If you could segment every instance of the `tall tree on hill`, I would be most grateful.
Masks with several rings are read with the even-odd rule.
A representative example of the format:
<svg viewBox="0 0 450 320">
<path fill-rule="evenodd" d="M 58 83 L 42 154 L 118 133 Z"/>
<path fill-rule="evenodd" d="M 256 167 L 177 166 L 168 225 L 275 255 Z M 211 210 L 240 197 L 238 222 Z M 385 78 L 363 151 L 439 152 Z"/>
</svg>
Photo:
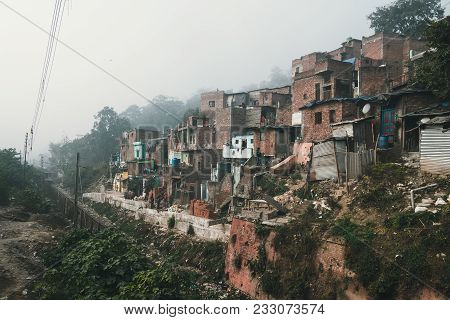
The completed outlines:
<svg viewBox="0 0 450 320">
<path fill-rule="evenodd" d="M 187 108 L 183 101 L 176 98 L 162 95 L 157 95 L 152 101 L 153 103 L 142 107 L 138 107 L 134 105 L 129 107 L 119 115 L 122 117 L 126 117 L 131 123 L 132 127 L 137 127 L 142 126 L 153 127 L 162 131 L 168 128 L 174 127 L 182 120 Z"/>
<path fill-rule="evenodd" d="M 446 18 L 433 23 L 425 30 L 425 38 L 429 43 L 430 48 L 433 48 L 425 53 L 424 57 L 419 61 L 414 79 L 413 80 L 415 86 L 431 90 L 435 93 L 435 95 L 443 99 L 450 99 L 450 16 L 447 16 Z"/>
<path fill-rule="evenodd" d="M 91 131 L 92 142 L 98 150 L 98 161 L 105 161 L 109 159 L 111 154 L 117 151 L 118 139 L 122 133 L 130 128 L 130 122 L 116 113 L 112 107 L 105 107 L 94 116 L 95 120 L 93 128 Z"/>
<path fill-rule="evenodd" d="M 387 6 L 377 7 L 375 11 L 368 16 L 370 23 L 370 27 L 376 32 L 382 32 L 399 33 L 407 36 L 411 36 L 417 38 L 421 38 L 426 28 L 431 22 L 444 17 L 444 9 L 441 4 L 441 0 L 398 0 Z"/>
<path fill-rule="evenodd" d="M 128 120 L 120 116 L 110 107 L 105 107 L 94 116 L 95 121 L 90 133 L 73 140 L 64 139 L 61 143 L 51 143 L 49 147 L 50 155 L 49 161 L 50 169 L 56 172 L 62 173 L 64 185 L 68 187 L 73 187 L 73 183 L 75 179 L 75 167 L 76 153 L 80 152 L 83 166 L 82 175 L 84 185 L 87 185 L 95 181 L 107 172 L 110 156 L 119 151 L 119 139 L 122 133 L 130 128 L 130 124 Z"/>
</svg>

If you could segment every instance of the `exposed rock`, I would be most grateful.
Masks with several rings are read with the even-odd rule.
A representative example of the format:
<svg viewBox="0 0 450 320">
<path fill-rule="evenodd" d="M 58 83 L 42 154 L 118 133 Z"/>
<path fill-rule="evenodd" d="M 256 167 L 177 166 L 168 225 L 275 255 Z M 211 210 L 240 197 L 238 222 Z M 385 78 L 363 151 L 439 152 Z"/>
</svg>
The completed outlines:
<svg viewBox="0 0 450 320">
<path fill-rule="evenodd" d="M 445 205 L 446 203 L 442 198 L 438 198 L 435 203 L 436 207 L 437 206 Z"/>
<path fill-rule="evenodd" d="M 434 201 L 430 198 L 425 198 L 421 200 L 422 204 L 432 204 Z"/>
<path fill-rule="evenodd" d="M 422 203 L 424 202 L 420 203 L 419 202 L 418 206 L 425 207 L 429 207 L 432 205 L 429 203 Z"/>
</svg>

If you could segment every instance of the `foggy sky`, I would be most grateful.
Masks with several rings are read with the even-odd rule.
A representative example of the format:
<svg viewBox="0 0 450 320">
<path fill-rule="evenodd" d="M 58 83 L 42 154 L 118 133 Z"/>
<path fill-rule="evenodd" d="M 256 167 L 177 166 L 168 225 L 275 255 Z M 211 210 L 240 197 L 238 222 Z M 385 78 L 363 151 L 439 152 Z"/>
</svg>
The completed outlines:
<svg viewBox="0 0 450 320">
<path fill-rule="evenodd" d="M 391 0 L 279 0 L 275 1 L 257 0 L 160 0 L 134 0 L 130 1 L 106 0 L 71 0 L 64 16 L 60 38 L 91 59 L 150 98 L 159 94 L 176 96 L 184 100 L 199 88 L 235 89 L 266 79 L 272 67 L 289 68 L 292 59 L 311 52 L 335 49 L 348 37 L 359 38 L 372 33 L 366 16 L 378 6 L 388 4 Z M 107 104 L 120 112 L 131 104 L 145 105 L 146 101 L 108 77 L 62 46 L 58 47 L 44 109 L 32 156 L 45 152 L 50 141 L 57 142 L 65 136 L 72 138 L 85 133 L 92 127 L 93 115 Z M 23 151 L 24 133 L 30 130 L 48 36 L 4 7 L 0 4 L 0 148 L 13 147 Z M 52 19 L 54 0 L 2 0 L 48 30 Z"/>
</svg>

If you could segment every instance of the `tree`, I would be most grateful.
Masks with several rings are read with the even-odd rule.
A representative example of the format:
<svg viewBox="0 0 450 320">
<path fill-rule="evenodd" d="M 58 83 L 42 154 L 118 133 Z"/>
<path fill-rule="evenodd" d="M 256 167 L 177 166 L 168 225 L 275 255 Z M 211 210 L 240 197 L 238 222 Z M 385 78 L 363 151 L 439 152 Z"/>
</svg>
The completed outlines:
<svg viewBox="0 0 450 320">
<path fill-rule="evenodd" d="M 377 7 L 375 11 L 368 16 L 370 23 L 370 27 L 376 32 L 382 32 L 399 33 L 407 36 L 411 36 L 417 38 L 421 38 L 426 28 L 431 22 L 444 17 L 444 9 L 441 5 L 441 0 L 398 0 L 390 5 L 381 7 Z"/>
<path fill-rule="evenodd" d="M 10 197 L 11 191 L 13 187 L 18 187 L 21 181 L 22 173 L 22 168 L 18 157 L 19 155 L 15 149 L 5 149 L 0 151 L 0 205 L 5 205 L 9 204 Z"/>
<path fill-rule="evenodd" d="M 283 71 L 281 68 L 277 67 L 273 67 L 270 72 L 269 79 L 264 81 L 260 82 L 259 88 L 271 88 L 285 86 L 290 84 L 291 82 L 291 78 L 289 74 L 289 72 Z"/>
<path fill-rule="evenodd" d="M 91 132 L 79 138 L 72 140 L 65 139 L 59 143 L 50 143 L 50 168 L 54 171 L 62 174 L 64 187 L 73 187 L 75 179 L 75 167 L 76 153 L 80 152 L 83 168 L 81 172 L 82 183 L 86 185 L 99 179 L 102 175 L 106 174 L 111 154 L 117 153 L 119 148 L 119 138 L 123 132 L 130 129 L 130 124 L 128 120 L 120 116 L 110 107 L 105 107 L 94 116 L 95 121 Z"/>
<path fill-rule="evenodd" d="M 91 132 L 91 136 L 94 140 L 90 142 L 94 144 L 94 146 L 97 156 L 97 160 L 101 161 L 105 161 L 109 160 L 110 156 L 117 151 L 119 141 L 118 139 L 122 133 L 130 128 L 130 122 L 126 119 L 120 116 L 110 107 L 105 107 L 94 117 L 95 119 L 94 126 Z"/>
<path fill-rule="evenodd" d="M 290 85 L 292 80 L 290 74 L 288 70 L 284 70 L 276 66 L 271 69 L 268 79 L 260 81 L 259 84 L 255 83 L 249 84 L 242 87 L 239 91 L 250 91 L 259 89 L 270 88 L 280 87 Z"/>
<path fill-rule="evenodd" d="M 424 57 L 418 62 L 416 73 L 413 79 L 414 85 L 423 88 L 431 90 L 435 93 L 435 95 L 443 99 L 450 99 L 450 33 L 450 16 L 447 16 L 446 18 L 433 23 L 426 29 L 425 38 L 429 43 L 430 48 L 433 48 L 425 53 Z"/>
<path fill-rule="evenodd" d="M 121 117 L 126 117 L 130 122 L 133 127 L 145 126 L 154 128 L 162 131 L 168 128 L 175 127 L 178 123 L 182 121 L 185 112 L 187 108 L 183 101 L 176 98 L 162 95 L 157 95 L 152 101 L 152 103 L 142 107 L 132 106 L 128 107 L 125 111 L 120 114 Z"/>
</svg>

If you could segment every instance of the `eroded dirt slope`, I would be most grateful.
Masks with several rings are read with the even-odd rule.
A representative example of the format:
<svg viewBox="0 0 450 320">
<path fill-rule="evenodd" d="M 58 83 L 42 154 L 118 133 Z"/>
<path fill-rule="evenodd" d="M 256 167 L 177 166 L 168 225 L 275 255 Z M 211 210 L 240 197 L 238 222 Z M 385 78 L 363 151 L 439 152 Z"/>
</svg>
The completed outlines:
<svg viewBox="0 0 450 320">
<path fill-rule="evenodd" d="M 67 225 L 67 221 L 58 213 L 40 214 L 33 214 L 25 212 L 21 207 L 0 207 L 0 299 L 17 299 L 26 298 L 26 285 L 35 277 L 43 271 L 43 266 L 39 258 L 39 253 L 54 242 L 57 237 L 62 233 Z"/>
</svg>

